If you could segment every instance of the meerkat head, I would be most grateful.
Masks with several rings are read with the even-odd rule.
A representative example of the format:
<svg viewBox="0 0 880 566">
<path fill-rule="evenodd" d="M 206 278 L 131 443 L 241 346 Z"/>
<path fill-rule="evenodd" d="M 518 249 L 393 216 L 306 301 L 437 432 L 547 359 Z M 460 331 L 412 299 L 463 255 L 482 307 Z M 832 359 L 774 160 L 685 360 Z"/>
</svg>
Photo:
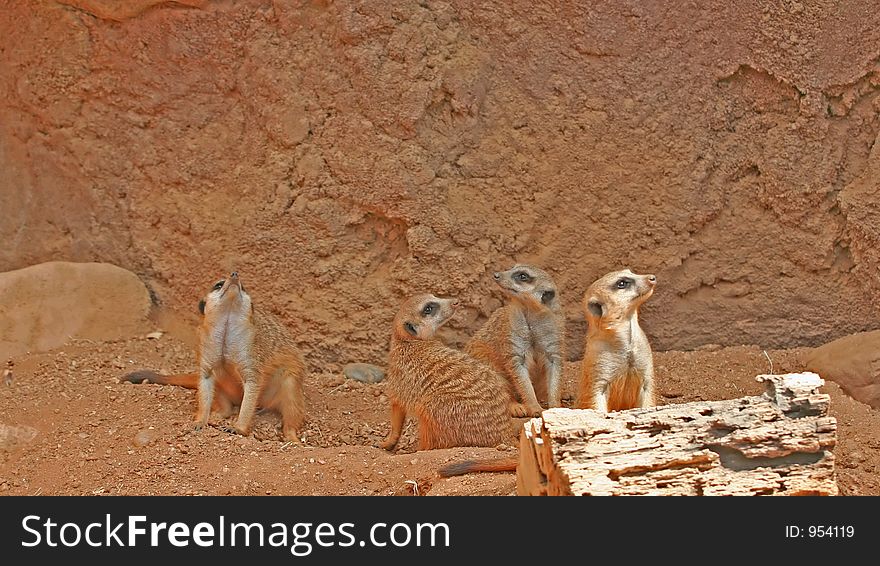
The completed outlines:
<svg viewBox="0 0 880 566">
<path fill-rule="evenodd" d="M 243 313 L 250 313 L 253 309 L 252 299 L 246 292 L 237 271 L 232 272 L 228 278 L 219 280 L 214 284 L 205 297 L 199 303 L 199 311 L 206 316 L 211 316 L 217 313 L 235 311 Z"/>
<path fill-rule="evenodd" d="M 408 340 L 417 339 L 424 340 L 432 338 L 438 329 L 453 316 L 459 303 L 458 299 L 440 298 L 430 294 L 422 294 L 410 298 L 403 303 L 394 321 L 394 333 L 398 338 Z"/>
<path fill-rule="evenodd" d="M 653 294 L 656 283 L 656 277 L 652 274 L 640 275 L 627 269 L 609 273 L 595 281 L 588 289 L 584 296 L 583 305 L 586 316 L 591 325 L 599 321 L 614 321 L 626 319 L 634 312 Z"/>
<path fill-rule="evenodd" d="M 498 285 L 514 298 L 528 304 L 554 308 L 558 305 L 558 294 L 557 287 L 551 276 L 546 272 L 533 266 L 522 264 L 518 264 L 508 270 L 494 273 L 494 278 Z"/>
</svg>

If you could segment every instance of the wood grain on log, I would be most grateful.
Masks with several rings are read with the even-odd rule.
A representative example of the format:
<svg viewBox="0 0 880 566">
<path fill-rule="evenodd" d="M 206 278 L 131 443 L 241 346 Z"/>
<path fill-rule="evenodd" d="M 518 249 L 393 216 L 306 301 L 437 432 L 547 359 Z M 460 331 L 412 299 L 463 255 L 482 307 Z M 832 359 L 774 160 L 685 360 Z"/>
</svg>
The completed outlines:
<svg viewBox="0 0 880 566">
<path fill-rule="evenodd" d="M 728 400 L 685 403 L 601 414 L 589 409 L 551 409 L 526 423 L 520 439 L 520 461 L 517 472 L 517 493 L 525 495 L 837 495 L 832 451 L 836 442 L 836 420 L 828 415 L 829 395 L 817 393 L 824 380 L 814 373 L 757 376 L 768 388 L 764 395 Z"/>
</svg>

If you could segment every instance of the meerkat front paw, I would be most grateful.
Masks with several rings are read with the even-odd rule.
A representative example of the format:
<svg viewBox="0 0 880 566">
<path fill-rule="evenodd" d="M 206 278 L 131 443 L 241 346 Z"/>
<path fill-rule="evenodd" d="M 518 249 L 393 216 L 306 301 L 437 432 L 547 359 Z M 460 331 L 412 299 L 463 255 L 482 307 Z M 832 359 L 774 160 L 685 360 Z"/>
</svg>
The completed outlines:
<svg viewBox="0 0 880 566">
<path fill-rule="evenodd" d="M 536 417 L 541 415 L 543 409 L 539 406 L 537 409 L 528 407 L 524 404 L 520 403 L 511 403 L 510 408 L 510 414 L 514 417 Z"/>
<path fill-rule="evenodd" d="M 303 446 L 303 441 L 295 434 L 289 434 L 285 433 L 284 436 L 285 441 L 290 443 L 296 446 Z"/>
<path fill-rule="evenodd" d="M 243 431 L 237 427 L 228 425 L 218 425 L 215 427 L 220 430 L 229 434 L 235 435 L 248 436 L 248 432 Z"/>
<path fill-rule="evenodd" d="M 541 416 L 543 412 L 543 408 L 539 405 L 536 406 L 527 408 L 529 415 L 527 416 L 534 417 L 539 417 Z"/>
</svg>

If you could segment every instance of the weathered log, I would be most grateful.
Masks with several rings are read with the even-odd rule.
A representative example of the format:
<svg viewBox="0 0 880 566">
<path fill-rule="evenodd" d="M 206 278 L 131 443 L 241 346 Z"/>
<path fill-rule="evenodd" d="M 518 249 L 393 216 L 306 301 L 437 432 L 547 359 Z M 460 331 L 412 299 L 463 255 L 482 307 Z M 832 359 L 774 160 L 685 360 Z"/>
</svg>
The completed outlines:
<svg viewBox="0 0 880 566">
<path fill-rule="evenodd" d="M 837 495 L 832 449 L 836 443 L 837 420 L 828 416 L 829 396 L 817 392 L 824 381 L 814 373 L 757 376 L 768 387 L 764 395 L 729 400 L 687 403 L 601 414 L 591 409 L 551 409 L 525 423 L 520 440 L 520 459 L 517 471 L 517 493 L 521 495 Z"/>
</svg>

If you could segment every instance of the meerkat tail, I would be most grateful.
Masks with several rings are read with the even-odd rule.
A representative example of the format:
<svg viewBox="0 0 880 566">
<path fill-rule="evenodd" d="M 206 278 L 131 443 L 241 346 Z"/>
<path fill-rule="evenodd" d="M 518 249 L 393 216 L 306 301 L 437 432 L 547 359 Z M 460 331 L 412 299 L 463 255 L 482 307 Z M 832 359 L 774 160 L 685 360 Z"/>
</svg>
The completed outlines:
<svg viewBox="0 0 880 566">
<path fill-rule="evenodd" d="M 125 375 L 118 379 L 121 382 L 128 382 L 137 384 L 146 383 L 179 386 L 189 389 L 198 389 L 198 374 L 194 372 L 183 374 L 167 375 L 161 375 L 154 371 L 150 370 L 139 370 Z"/>
<path fill-rule="evenodd" d="M 468 460 L 447 465 L 440 469 L 439 473 L 441 477 L 449 477 L 478 472 L 500 472 L 515 471 L 517 467 L 518 461 L 516 458 L 502 458 L 504 459 L 486 460 Z"/>
</svg>

